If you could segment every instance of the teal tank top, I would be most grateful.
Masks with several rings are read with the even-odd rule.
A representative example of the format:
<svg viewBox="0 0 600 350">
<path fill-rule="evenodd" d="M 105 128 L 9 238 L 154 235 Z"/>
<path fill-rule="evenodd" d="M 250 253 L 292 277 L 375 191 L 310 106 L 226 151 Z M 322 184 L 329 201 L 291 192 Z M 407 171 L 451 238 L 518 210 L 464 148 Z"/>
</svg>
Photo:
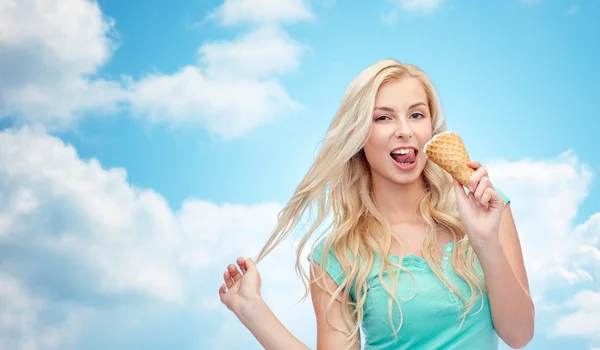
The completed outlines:
<svg viewBox="0 0 600 350">
<path fill-rule="evenodd" d="M 402 265 L 413 274 L 414 279 L 405 272 L 400 273 L 399 282 L 396 289 L 396 298 L 401 308 L 403 320 L 401 328 L 395 337 L 392 330 L 398 328 L 401 315 L 396 305 L 392 300 L 392 316 L 393 328 L 390 324 L 389 303 L 389 295 L 380 282 L 378 275 L 382 262 L 380 258 L 376 258 L 367 280 L 368 288 L 364 307 L 364 315 L 361 327 L 364 349 L 374 350 L 393 349 L 498 349 L 499 340 L 493 325 L 487 294 L 483 294 L 483 304 L 479 297 L 462 323 L 463 305 L 461 298 L 439 280 L 424 258 L 413 255 L 406 255 L 402 260 Z M 467 301 L 472 296 L 467 283 L 456 274 L 451 263 L 451 257 L 455 242 L 450 242 L 445 246 L 441 264 L 441 269 L 445 278 L 449 279 Z M 340 284 L 344 277 L 343 268 L 330 250 L 327 265 L 323 267 L 336 283 Z M 320 264 L 323 259 L 325 239 L 322 239 L 307 258 Z M 383 277 L 387 285 L 391 286 L 388 274 L 384 269 Z M 505 205 L 510 202 L 505 194 L 496 189 L 503 198 Z M 394 263 L 399 263 L 399 257 L 391 255 L 389 257 Z M 350 289 L 351 297 L 356 298 L 353 284 Z"/>
</svg>

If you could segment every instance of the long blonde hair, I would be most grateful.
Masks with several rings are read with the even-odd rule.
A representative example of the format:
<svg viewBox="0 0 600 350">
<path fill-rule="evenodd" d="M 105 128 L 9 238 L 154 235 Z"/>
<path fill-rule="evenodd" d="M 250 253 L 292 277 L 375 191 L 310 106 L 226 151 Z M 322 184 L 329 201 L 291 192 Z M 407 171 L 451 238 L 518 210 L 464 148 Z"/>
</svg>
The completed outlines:
<svg viewBox="0 0 600 350">
<path fill-rule="evenodd" d="M 296 268 L 305 286 L 304 300 L 309 292 L 309 280 L 301 264 L 301 253 L 313 234 L 327 219 L 331 220 L 320 237 L 327 236 L 322 264 L 326 266 L 330 250 L 343 268 L 344 279 L 335 291 L 329 291 L 331 297 L 327 312 L 335 298 L 342 300 L 343 318 L 350 331 L 347 336 L 353 343 L 358 341 L 367 289 L 367 278 L 372 270 L 376 254 L 382 259 L 382 266 L 379 272 L 379 279 L 390 296 L 389 310 L 390 324 L 392 320 L 391 306 L 392 299 L 400 310 L 395 294 L 397 278 L 392 278 L 392 287 L 386 285 L 382 277 L 382 269 L 387 270 L 390 276 L 407 270 L 401 265 L 389 260 L 388 255 L 394 237 L 390 226 L 380 210 L 375 206 L 371 190 L 371 174 L 362 148 L 370 133 L 375 98 L 380 86 L 384 83 L 410 76 L 419 80 L 426 92 L 432 118 L 433 134 L 445 131 L 446 125 L 441 112 L 440 103 L 432 84 L 424 72 L 414 65 L 404 64 L 392 59 L 385 59 L 374 64 L 364 70 L 352 81 L 328 130 L 321 149 L 311 167 L 296 189 L 292 197 L 279 214 L 277 224 L 272 234 L 256 258 L 257 263 L 280 243 L 289 236 L 305 214 L 316 215 L 297 249 Z M 456 201 L 451 177 L 431 161 L 427 161 L 423 174 L 427 188 L 419 203 L 418 212 L 427 225 L 423 248 L 423 256 L 443 283 L 453 289 L 464 305 L 463 320 L 474 305 L 476 294 L 481 295 L 485 287 L 477 268 L 476 256 L 469 244 L 456 209 Z M 443 277 L 439 267 L 439 256 L 436 251 L 436 231 L 443 227 L 452 234 L 456 247 L 452 254 L 452 262 L 456 273 L 466 281 L 471 291 L 471 298 L 467 301 L 451 283 Z M 397 328 L 392 325 L 395 335 L 401 329 L 402 317 Z M 350 296 L 351 286 L 355 288 L 355 297 Z M 318 284 L 320 278 L 314 278 Z"/>
</svg>

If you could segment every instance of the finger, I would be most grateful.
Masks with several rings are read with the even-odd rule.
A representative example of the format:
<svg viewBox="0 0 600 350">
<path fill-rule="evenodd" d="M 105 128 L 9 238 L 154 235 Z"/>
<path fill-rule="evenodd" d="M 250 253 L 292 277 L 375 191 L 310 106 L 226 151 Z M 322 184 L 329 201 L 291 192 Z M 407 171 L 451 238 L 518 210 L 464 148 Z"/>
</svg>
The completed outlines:
<svg viewBox="0 0 600 350">
<path fill-rule="evenodd" d="M 252 258 L 248 258 L 247 260 L 246 258 L 246 267 L 248 271 L 249 271 L 256 268 L 256 266 Z"/>
<path fill-rule="evenodd" d="M 219 299 L 221 299 L 221 303 L 227 305 L 227 303 L 225 299 L 227 296 L 227 288 L 225 285 L 225 283 L 223 283 L 219 289 Z"/>
<path fill-rule="evenodd" d="M 504 200 L 496 190 L 492 188 L 489 189 L 490 197 L 490 198 L 488 202 L 488 206 L 491 207 L 498 208 L 502 208 L 504 205 Z"/>
<path fill-rule="evenodd" d="M 453 179 L 453 184 L 457 200 L 467 200 L 467 196 L 465 192 L 464 186 L 454 178 Z"/>
<path fill-rule="evenodd" d="M 239 281 L 242 277 L 242 275 L 235 265 L 231 264 L 229 265 L 228 266 L 228 270 L 232 278 L 235 283 L 239 282 Z"/>
<path fill-rule="evenodd" d="M 246 260 L 243 258 L 241 257 L 237 259 L 238 266 L 239 266 L 242 273 L 243 274 L 245 274 L 247 270 L 246 265 Z"/>
<path fill-rule="evenodd" d="M 494 190 L 492 188 L 488 187 L 484 192 L 481 198 L 481 200 L 480 202 L 482 205 L 486 210 L 489 208 L 490 202 L 492 198 Z"/>
<path fill-rule="evenodd" d="M 475 170 L 480 169 L 478 168 L 482 167 L 481 163 L 477 161 L 472 160 L 467 163 L 467 165 L 468 165 Z"/>
<path fill-rule="evenodd" d="M 488 176 L 487 169 L 483 167 L 479 167 L 471 176 L 469 182 L 469 187 L 468 187 L 470 192 L 475 192 L 476 188 L 477 188 L 478 184 L 482 178 Z"/>
<path fill-rule="evenodd" d="M 487 189 L 491 187 L 491 184 L 488 177 L 483 177 L 479 182 L 475 190 L 474 195 L 475 200 L 483 203 L 482 198 L 483 195 Z"/>
<path fill-rule="evenodd" d="M 229 272 L 227 271 L 225 271 L 223 277 L 224 275 L 224 281 L 228 289 L 229 289 L 233 286 L 234 282 Z"/>
</svg>

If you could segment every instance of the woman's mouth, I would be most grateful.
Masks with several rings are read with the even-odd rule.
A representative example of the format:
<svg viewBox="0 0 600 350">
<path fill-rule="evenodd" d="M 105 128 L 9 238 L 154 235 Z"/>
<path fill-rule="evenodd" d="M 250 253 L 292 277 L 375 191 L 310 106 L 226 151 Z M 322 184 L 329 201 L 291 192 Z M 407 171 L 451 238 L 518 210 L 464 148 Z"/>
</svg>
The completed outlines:
<svg viewBox="0 0 600 350">
<path fill-rule="evenodd" d="M 393 151 L 390 154 L 396 165 L 400 168 L 404 170 L 408 170 L 413 168 L 417 162 L 417 155 L 418 151 L 414 148 L 410 147 L 411 148 L 400 148 Z"/>
</svg>

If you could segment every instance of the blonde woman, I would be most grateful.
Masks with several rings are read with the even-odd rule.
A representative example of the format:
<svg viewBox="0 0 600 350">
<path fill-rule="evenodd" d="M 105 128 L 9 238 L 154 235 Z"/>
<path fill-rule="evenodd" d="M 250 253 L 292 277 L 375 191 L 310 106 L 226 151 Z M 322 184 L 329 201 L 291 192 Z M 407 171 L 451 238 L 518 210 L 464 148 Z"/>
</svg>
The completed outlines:
<svg viewBox="0 0 600 350">
<path fill-rule="evenodd" d="M 497 349 L 499 337 L 512 348 L 522 348 L 532 340 L 534 329 L 534 306 L 531 298 L 519 240 L 508 198 L 493 186 L 486 169 L 474 161 L 469 164 L 475 171 L 466 189 L 427 158 L 423 151 L 425 145 L 434 135 L 445 131 L 445 123 L 437 96 L 428 77 L 417 67 L 392 60 L 383 60 L 365 69 L 351 83 L 312 166 L 281 213 L 275 230 L 256 260 L 239 258 L 236 265 L 228 265 L 219 293 L 222 301 L 240 320 L 266 349 L 303 349 L 307 348 L 282 325 L 263 300 L 260 293 L 260 276 L 255 264 L 287 237 L 307 212 L 317 216 L 298 247 L 297 267 L 305 284 L 310 278 L 310 291 L 317 321 L 317 349 L 359 349 L 363 340 L 366 349 Z M 301 266 L 300 253 L 316 231 L 324 224 L 325 230 L 310 250 L 310 277 L 306 276 Z"/>
</svg>

